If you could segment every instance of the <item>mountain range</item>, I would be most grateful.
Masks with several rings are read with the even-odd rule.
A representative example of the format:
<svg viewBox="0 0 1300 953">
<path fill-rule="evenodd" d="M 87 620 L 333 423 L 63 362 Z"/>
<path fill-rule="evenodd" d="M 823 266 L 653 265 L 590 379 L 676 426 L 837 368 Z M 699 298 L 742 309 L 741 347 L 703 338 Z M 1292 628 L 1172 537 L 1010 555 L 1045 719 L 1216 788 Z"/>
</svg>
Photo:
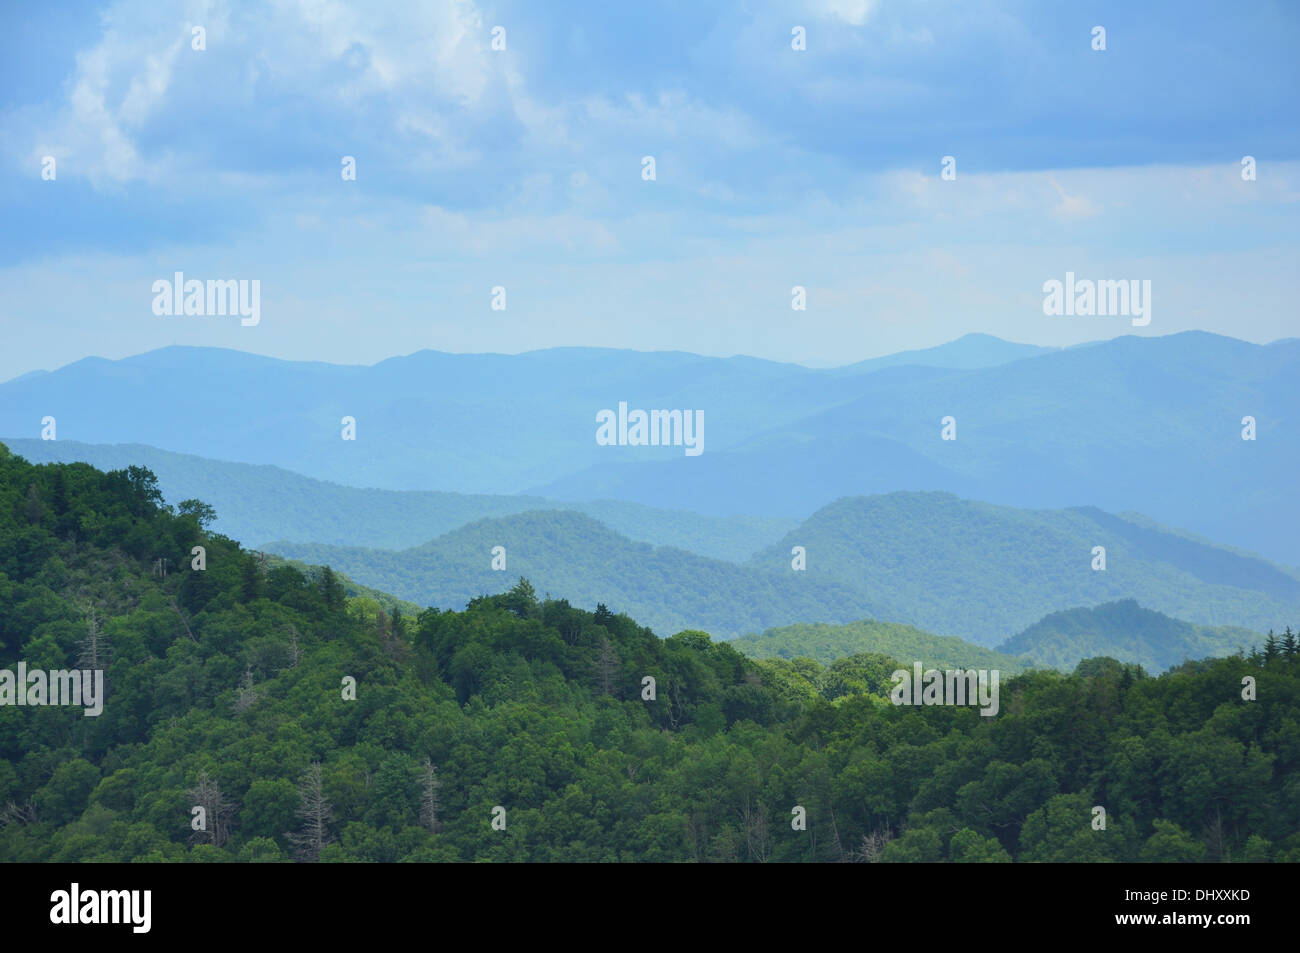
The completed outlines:
<svg viewBox="0 0 1300 953">
<path fill-rule="evenodd" d="M 365 367 L 292 362 L 221 349 L 172 347 L 116 361 L 93 358 L 0 383 L 0 434 L 36 439 L 46 416 L 56 418 L 58 438 L 93 443 L 142 443 L 165 450 L 237 462 L 274 465 L 349 486 L 499 495 L 525 493 L 570 503 L 606 499 L 707 515 L 802 519 L 835 499 L 903 490 L 942 490 L 970 499 L 1028 508 L 1094 506 L 1110 512 L 1138 511 L 1159 522 L 1294 564 L 1288 527 L 1297 525 L 1300 507 L 1291 485 L 1300 462 L 1300 442 L 1286 437 L 1300 403 L 1300 340 L 1257 345 L 1200 331 L 1157 337 L 1128 336 L 1064 349 L 1041 349 L 975 336 L 930 350 L 821 370 L 743 357 L 712 358 L 682 353 L 563 348 L 512 355 L 419 352 Z M 598 446 L 595 415 L 624 401 L 630 408 L 702 410 L 706 424 L 703 454 L 687 457 L 680 446 Z M 341 440 L 344 416 L 355 419 L 356 440 Z M 954 418 L 956 439 L 942 440 L 943 418 Z M 1241 439 L 1246 417 L 1253 418 L 1256 440 Z"/>
</svg>

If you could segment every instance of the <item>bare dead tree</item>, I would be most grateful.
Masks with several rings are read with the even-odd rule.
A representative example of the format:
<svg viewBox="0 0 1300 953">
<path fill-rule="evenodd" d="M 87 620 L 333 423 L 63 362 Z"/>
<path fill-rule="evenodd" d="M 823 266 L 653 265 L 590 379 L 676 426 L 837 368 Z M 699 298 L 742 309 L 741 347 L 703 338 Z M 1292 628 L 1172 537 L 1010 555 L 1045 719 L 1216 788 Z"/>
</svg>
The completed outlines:
<svg viewBox="0 0 1300 953">
<path fill-rule="evenodd" d="M 208 776 L 205 770 L 200 770 L 197 786 L 186 791 L 194 806 L 204 808 L 204 829 L 192 831 L 191 841 L 198 843 L 209 843 L 217 847 L 223 846 L 228 840 L 234 805 L 225 798 L 216 781 Z"/>
<path fill-rule="evenodd" d="M 430 759 L 426 759 L 423 766 L 423 787 L 421 799 L 420 823 L 434 834 L 442 833 L 442 822 L 437 818 L 440 806 L 438 793 L 440 785 L 435 767 Z"/>
<path fill-rule="evenodd" d="M 244 713 L 264 695 L 264 689 L 255 686 L 251 665 L 246 667 L 246 672 L 241 680 L 239 692 L 231 705 L 237 715 Z"/>
<path fill-rule="evenodd" d="M 289 654 L 290 668 L 297 668 L 300 663 L 303 656 L 302 650 L 298 642 L 298 634 L 295 626 L 289 624 Z"/>
<path fill-rule="evenodd" d="M 680 702 L 679 695 L 679 687 L 676 679 L 670 679 L 669 686 L 669 703 L 667 713 L 670 726 L 674 730 L 678 728 L 684 715 L 684 710 Z"/>
<path fill-rule="evenodd" d="M 856 862 L 877 863 L 885 846 L 893 839 L 893 831 L 887 822 L 884 827 L 863 836 L 858 849 L 850 853 L 849 860 Z"/>
<path fill-rule="evenodd" d="M 298 860 L 311 863 L 318 862 L 321 851 L 334 839 L 330 836 L 328 826 L 332 816 L 332 809 L 324 795 L 320 762 L 314 762 L 299 786 L 300 805 L 296 812 L 302 823 L 301 831 L 289 833 L 285 836 L 293 847 Z"/>
<path fill-rule="evenodd" d="M 170 603 L 173 609 L 182 622 L 187 635 L 191 641 L 197 643 L 198 640 L 188 623 L 184 613 L 179 606 L 175 597 L 171 596 Z"/>
<path fill-rule="evenodd" d="M 750 857 L 761 863 L 768 862 L 770 851 L 770 834 L 769 819 L 765 806 L 760 803 L 756 804 L 747 795 L 740 812 L 744 828 L 747 848 Z"/>
<path fill-rule="evenodd" d="M 87 636 L 78 642 L 79 651 L 78 663 L 80 667 L 92 670 L 99 670 L 106 667 L 110 651 L 106 638 L 100 633 L 96 608 L 91 602 L 83 603 L 82 609 L 86 617 L 87 629 Z"/>
<path fill-rule="evenodd" d="M 595 663 L 597 682 L 602 695 L 615 695 L 616 681 L 619 663 L 619 659 L 617 654 L 608 638 L 603 638 L 600 652 Z"/>
<path fill-rule="evenodd" d="M 37 809 L 32 798 L 29 798 L 21 805 L 11 800 L 0 811 L 0 830 L 10 824 L 31 825 L 38 823 L 39 819 Z"/>
</svg>

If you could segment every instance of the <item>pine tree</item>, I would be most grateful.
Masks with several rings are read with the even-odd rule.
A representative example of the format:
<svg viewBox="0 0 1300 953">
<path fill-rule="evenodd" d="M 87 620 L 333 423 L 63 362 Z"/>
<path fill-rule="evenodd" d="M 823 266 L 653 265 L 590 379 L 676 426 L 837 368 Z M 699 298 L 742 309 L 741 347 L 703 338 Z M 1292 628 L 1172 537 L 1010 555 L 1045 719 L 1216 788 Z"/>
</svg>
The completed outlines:
<svg viewBox="0 0 1300 953">
<path fill-rule="evenodd" d="M 1297 639 L 1295 634 L 1288 625 L 1285 630 L 1282 642 L 1282 650 L 1286 658 L 1290 659 L 1295 657 L 1297 649 Z"/>
<path fill-rule="evenodd" d="M 1266 664 L 1273 661 L 1279 657 L 1279 644 L 1277 638 L 1270 628 L 1265 643 L 1263 656 Z"/>
<path fill-rule="evenodd" d="M 320 587 L 323 599 L 327 608 L 338 610 L 342 608 L 346 598 L 346 594 L 342 584 L 330 566 L 325 566 L 321 572 L 320 581 Z"/>
</svg>

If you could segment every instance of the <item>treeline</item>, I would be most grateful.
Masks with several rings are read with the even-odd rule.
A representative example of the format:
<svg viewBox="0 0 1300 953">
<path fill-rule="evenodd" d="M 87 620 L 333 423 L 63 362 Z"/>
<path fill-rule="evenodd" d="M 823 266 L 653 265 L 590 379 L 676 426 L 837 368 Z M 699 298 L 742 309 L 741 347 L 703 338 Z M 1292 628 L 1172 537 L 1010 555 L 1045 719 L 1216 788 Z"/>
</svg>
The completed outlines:
<svg viewBox="0 0 1300 953">
<path fill-rule="evenodd" d="M 808 659 L 752 661 L 699 631 L 664 638 L 599 604 L 593 613 L 538 594 L 522 579 L 507 593 L 477 597 L 462 611 L 386 612 L 331 571 L 269 565 L 207 528 L 214 514 L 197 500 L 166 508 L 147 469 L 102 473 L 84 465 L 33 466 L 0 448 L 0 663 L 61 670 L 97 662 L 106 672 L 107 700 L 98 718 L 74 708 L 0 706 L 0 861 L 777 861 L 1300 860 L 1300 663 L 1284 639 L 1254 658 L 1233 657 L 1189 664 L 1156 678 L 1104 658 L 1086 661 L 1073 674 L 1029 673 L 1002 682 L 1000 714 L 984 718 L 973 708 L 895 706 L 888 701 L 891 672 L 912 662 L 862 654 L 825 666 Z M 206 569 L 193 569 L 194 547 L 203 547 Z"/>
</svg>

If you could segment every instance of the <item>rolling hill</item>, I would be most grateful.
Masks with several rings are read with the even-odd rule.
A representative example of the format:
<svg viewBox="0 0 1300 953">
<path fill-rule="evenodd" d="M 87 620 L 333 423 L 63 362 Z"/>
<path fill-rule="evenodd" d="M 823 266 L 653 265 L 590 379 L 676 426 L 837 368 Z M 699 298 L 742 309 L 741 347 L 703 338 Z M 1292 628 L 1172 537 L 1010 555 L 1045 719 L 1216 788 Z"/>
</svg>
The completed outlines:
<svg viewBox="0 0 1300 953">
<path fill-rule="evenodd" d="M 269 543 L 270 550 L 288 558 L 335 567 L 359 582 L 420 604 L 459 609 L 476 596 L 501 592 L 523 576 L 540 592 L 563 593 L 576 605 L 593 607 L 604 600 L 614 612 L 627 612 L 662 636 L 697 628 L 722 639 L 814 617 L 842 621 L 876 614 L 876 608 L 857 589 L 832 580 L 814 580 L 795 573 L 759 570 L 674 549 L 634 542 L 585 515 L 559 511 L 531 511 L 500 518 L 478 520 L 416 548 L 398 551 L 283 543 Z M 492 549 L 498 545 L 506 549 L 506 570 L 492 570 Z"/>
<path fill-rule="evenodd" d="M 1256 632 L 1239 627 L 1195 625 L 1139 606 L 1134 600 L 1122 600 L 1088 608 L 1076 608 L 1052 613 L 997 647 L 998 651 L 1024 657 L 1034 665 L 1071 670 L 1082 658 L 1108 656 L 1122 662 L 1139 664 L 1156 673 L 1191 659 L 1226 656 L 1261 645 L 1264 639 Z"/>
<path fill-rule="evenodd" d="M 911 626 L 868 619 L 841 625 L 804 623 L 767 630 L 762 633 L 742 636 L 732 643 L 742 654 L 755 659 L 782 658 L 811 658 L 826 666 L 840 659 L 861 654 L 886 655 L 907 665 L 920 660 L 926 668 L 952 669 L 957 668 L 997 669 L 1006 677 L 1026 669 L 1024 661 L 1012 655 L 982 647 L 952 636 L 936 636 Z"/>
</svg>

